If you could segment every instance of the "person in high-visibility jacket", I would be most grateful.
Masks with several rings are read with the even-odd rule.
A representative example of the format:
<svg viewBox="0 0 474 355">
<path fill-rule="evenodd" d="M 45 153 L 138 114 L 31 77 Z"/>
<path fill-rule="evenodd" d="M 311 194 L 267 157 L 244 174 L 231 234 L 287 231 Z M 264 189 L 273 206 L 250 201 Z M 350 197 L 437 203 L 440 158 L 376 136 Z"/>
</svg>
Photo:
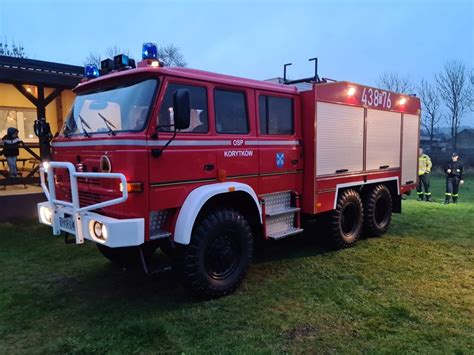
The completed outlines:
<svg viewBox="0 0 474 355">
<path fill-rule="evenodd" d="M 423 153 L 423 149 L 421 147 L 419 150 L 419 170 L 418 172 L 419 176 L 419 180 L 417 190 L 418 200 L 423 202 L 424 198 L 429 202 L 432 201 L 430 189 L 430 178 L 429 174 L 431 173 L 432 164 L 431 160 L 429 156 Z"/>
</svg>

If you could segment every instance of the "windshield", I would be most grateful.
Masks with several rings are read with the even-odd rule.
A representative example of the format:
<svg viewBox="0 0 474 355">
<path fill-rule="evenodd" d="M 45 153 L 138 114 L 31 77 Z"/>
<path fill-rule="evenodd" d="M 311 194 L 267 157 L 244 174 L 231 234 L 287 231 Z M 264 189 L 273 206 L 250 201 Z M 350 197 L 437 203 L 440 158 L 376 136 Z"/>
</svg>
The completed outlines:
<svg viewBox="0 0 474 355">
<path fill-rule="evenodd" d="M 77 96 L 71 109 L 65 121 L 63 132 L 64 135 L 81 134 L 88 135 L 90 134 L 107 132 L 112 133 L 123 131 L 139 131 L 143 130 L 150 112 L 157 83 L 156 79 L 152 79 L 125 86 L 122 86 L 96 92 L 81 94 Z"/>
</svg>

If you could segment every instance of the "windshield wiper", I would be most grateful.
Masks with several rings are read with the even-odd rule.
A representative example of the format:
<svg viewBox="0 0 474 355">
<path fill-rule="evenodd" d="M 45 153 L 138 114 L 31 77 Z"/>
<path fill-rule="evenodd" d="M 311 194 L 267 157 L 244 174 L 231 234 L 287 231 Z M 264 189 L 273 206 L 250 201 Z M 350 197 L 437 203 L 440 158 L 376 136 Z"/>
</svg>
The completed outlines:
<svg viewBox="0 0 474 355">
<path fill-rule="evenodd" d="M 114 135 L 117 133 L 113 131 L 111 127 L 116 128 L 116 126 L 105 117 L 99 112 L 98 113 L 99 117 L 101 117 L 101 118 L 104 122 L 109 131 L 109 134 Z"/>
<path fill-rule="evenodd" d="M 89 137 L 90 136 L 89 132 L 85 130 L 84 126 L 85 126 L 89 129 L 91 129 L 90 125 L 85 121 L 83 117 L 79 114 L 78 116 L 80 120 L 82 129 L 85 137 Z"/>
</svg>

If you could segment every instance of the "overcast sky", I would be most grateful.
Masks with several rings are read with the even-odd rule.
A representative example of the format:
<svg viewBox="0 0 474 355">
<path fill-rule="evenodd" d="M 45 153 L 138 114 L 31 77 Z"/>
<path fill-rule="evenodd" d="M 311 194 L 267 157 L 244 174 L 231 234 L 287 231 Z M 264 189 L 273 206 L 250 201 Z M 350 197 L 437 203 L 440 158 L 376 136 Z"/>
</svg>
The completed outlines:
<svg viewBox="0 0 474 355">
<path fill-rule="evenodd" d="M 419 0 L 375 1 L 371 0 L 340 1 L 256 1 L 182 1 L 104 0 L 100 1 L 0 0 L 0 37 L 23 44 L 30 58 L 81 65 L 90 52 L 102 52 L 108 47 L 116 45 L 129 50 L 132 56 L 139 57 L 142 43 L 150 41 L 160 44 L 174 44 L 180 48 L 190 67 L 257 79 L 265 79 L 282 75 L 282 65 L 290 61 L 294 65 L 287 70 L 292 79 L 313 75 L 313 64 L 306 59 L 318 56 L 320 76 L 372 85 L 382 72 L 395 72 L 417 80 L 423 77 L 431 79 L 447 60 L 457 59 L 472 67 L 474 62 L 474 0 L 427 1 Z M 468 123 L 474 124 L 472 113 Z"/>
</svg>

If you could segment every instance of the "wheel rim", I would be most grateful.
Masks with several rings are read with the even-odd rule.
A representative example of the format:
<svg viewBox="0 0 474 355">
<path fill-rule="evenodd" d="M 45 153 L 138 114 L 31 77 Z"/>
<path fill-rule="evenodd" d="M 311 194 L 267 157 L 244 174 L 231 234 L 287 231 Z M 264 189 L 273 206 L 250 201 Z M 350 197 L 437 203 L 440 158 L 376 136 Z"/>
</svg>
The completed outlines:
<svg viewBox="0 0 474 355">
<path fill-rule="evenodd" d="M 359 211 L 356 205 L 351 202 L 346 205 L 343 209 L 341 215 L 341 230 L 344 235 L 349 235 L 354 233 L 358 227 Z"/>
<path fill-rule="evenodd" d="M 375 205 L 375 209 L 374 214 L 375 222 L 378 226 L 382 226 L 382 227 L 387 224 L 390 216 L 389 200 L 386 196 L 382 196 L 376 201 Z"/>
<path fill-rule="evenodd" d="M 206 271 L 210 277 L 217 280 L 221 280 L 230 276 L 237 268 L 240 262 L 242 253 L 240 245 L 236 241 L 235 232 L 228 230 L 210 240 L 206 248 L 204 258 L 204 264 Z"/>
</svg>

